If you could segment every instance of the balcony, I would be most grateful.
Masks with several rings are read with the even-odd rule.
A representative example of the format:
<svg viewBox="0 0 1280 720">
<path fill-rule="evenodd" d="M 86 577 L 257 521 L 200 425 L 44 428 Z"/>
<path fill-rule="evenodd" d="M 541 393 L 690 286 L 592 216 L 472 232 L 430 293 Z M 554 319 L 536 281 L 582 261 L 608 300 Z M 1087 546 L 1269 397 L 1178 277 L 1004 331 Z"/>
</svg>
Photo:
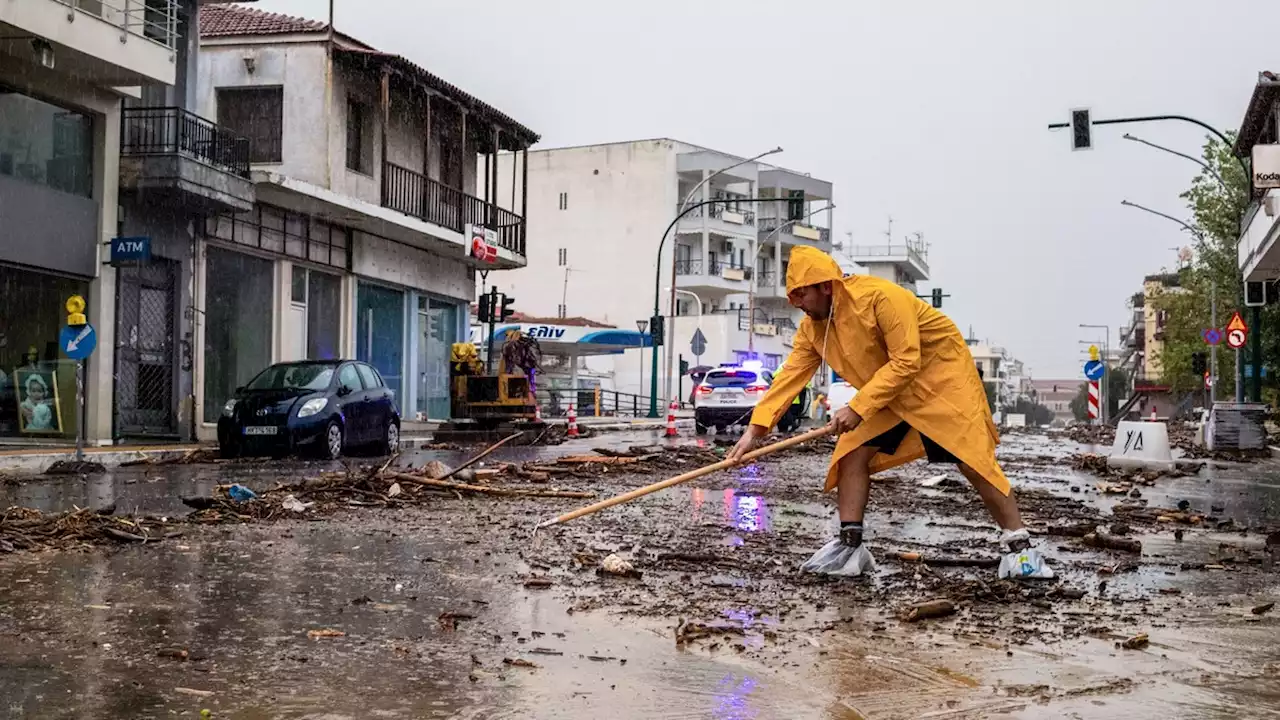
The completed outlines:
<svg viewBox="0 0 1280 720">
<path fill-rule="evenodd" d="M 875 264 L 892 264 L 904 271 L 913 281 L 928 280 L 930 270 L 926 259 L 926 255 L 910 244 L 896 245 L 851 246 L 845 249 L 849 257 L 855 262 L 864 266 Z"/>
<path fill-rule="evenodd" d="M 783 245 L 790 246 L 804 245 L 812 247 L 828 252 L 832 249 L 830 229 L 819 227 L 775 217 L 759 218 L 758 229 L 762 243 L 767 240 L 772 241 L 772 236 L 781 241 Z M 778 226 L 784 226 L 780 231 Z"/>
<path fill-rule="evenodd" d="M 676 260 L 676 283 L 678 288 L 702 294 L 721 295 L 746 292 L 752 273 L 750 268 L 733 267 L 719 262 L 705 262 L 700 259 Z"/>
<path fill-rule="evenodd" d="M 757 281 L 754 294 L 759 299 L 764 301 L 771 300 L 786 300 L 787 296 L 784 281 L 780 273 L 774 270 L 768 270 L 757 274 Z"/>
<path fill-rule="evenodd" d="M 714 235 L 730 238 L 750 237 L 756 234 L 756 216 L 754 211 L 747 208 L 748 203 L 743 203 L 742 206 L 718 204 L 702 206 L 694 209 L 681 219 L 677 232 L 682 233 L 701 232 L 704 228 Z M 679 213 L 682 206 L 677 206 L 675 212 Z"/>
<path fill-rule="evenodd" d="M 21 0 L 0 3 L 0 39 L 0 56 L 11 55 L 35 64 L 44 64 L 60 73 L 102 86 L 133 86 L 175 83 L 175 48 L 179 39 L 176 29 L 178 25 L 179 0 Z M 49 41 L 49 53 L 33 59 L 32 36 Z"/>
<path fill-rule="evenodd" d="M 381 206 L 461 234 L 465 231 L 466 224 L 481 225 L 497 232 L 498 245 L 523 259 L 526 253 L 526 230 L 524 218 L 512 212 L 445 185 L 420 173 L 389 162 L 383 162 Z"/>
<path fill-rule="evenodd" d="M 182 108 L 162 107 L 158 108 L 127 108 L 122 111 L 120 176 L 122 189 L 213 212 L 250 210 L 255 202 L 255 188 L 249 177 L 249 140 Z"/>
</svg>

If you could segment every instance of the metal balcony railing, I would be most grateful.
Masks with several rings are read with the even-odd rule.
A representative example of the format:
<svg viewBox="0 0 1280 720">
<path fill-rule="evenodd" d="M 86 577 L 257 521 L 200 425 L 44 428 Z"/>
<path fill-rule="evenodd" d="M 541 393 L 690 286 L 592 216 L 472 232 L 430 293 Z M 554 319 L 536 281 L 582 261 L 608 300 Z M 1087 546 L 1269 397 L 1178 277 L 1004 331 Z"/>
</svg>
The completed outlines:
<svg viewBox="0 0 1280 720">
<path fill-rule="evenodd" d="M 522 256 L 526 254 L 526 228 L 524 219 L 514 213 L 436 181 L 420 173 L 385 161 L 383 167 L 381 202 L 382 206 L 461 233 L 467 224 L 481 225 L 497 232 L 499 246 Z"/>
<path fill-rule="evenodd" d="M 788 219 L 776 217 L 762 217 L 757 220 L 757 227 L 760 232 L 765 233 L 770 233 L 778 229 L 781 225 L 791 223 L 788 227 L 779 232 L 795 235 L 789 230 L 796 225 L 800 225 L 818 231 L 820 235 L 819 242 L 824 243 L 831 243 L 830 229 L 805 223 L 795 222 Z"/>
<path fill-rule="evenodd" d="M 61 4 L 80 12 L 91 15 L 120 28 L 128 34 L 143 38 L 171 49 L 175 48 L 179 37 L 176 29 L 178 25 L 179 0 L 56 0 Z"/>
<path fill-rule="evenodd" d="M 187 155 L 230 173 L 247 178 L 250 170 L 250 145 L 248 139 L 182 108 L 172 107 L 153 108 L 127 108 L 122 111 L 121 130 L 121 156 L 148 156 L 178 154 Z"/>
<path fill-rule="evenodd" d="M 736 213 L 743 217 L 743 224 L 755 226 L 756 220 L 756 215 L 754 211 L 746 208 L 718 203 L 698 207 L 687 213 L 683 218 L 697 218 L 706 217 L 714 219 L 721 219 L 726 211 Z M 676 213 L 680 212 L 683 206 L 677 204 Z"/>
<path fill-rule="evenodd" d="M 904 255 L 922 267 L 927 268 L 928 264 L 924 256 L 912 247 L 905 245 L 873 245 L 869 246 L 860 245 L 848 247 L 846 251 L 851 258 L 864 257 L 887 257 Z"/>
</svg>

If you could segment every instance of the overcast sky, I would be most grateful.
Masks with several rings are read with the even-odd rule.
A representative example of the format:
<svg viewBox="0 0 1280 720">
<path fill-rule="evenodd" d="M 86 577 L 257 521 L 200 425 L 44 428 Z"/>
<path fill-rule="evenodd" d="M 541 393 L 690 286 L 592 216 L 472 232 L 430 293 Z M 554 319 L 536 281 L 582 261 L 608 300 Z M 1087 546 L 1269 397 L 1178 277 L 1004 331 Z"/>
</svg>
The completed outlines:
<svg viewBox="0 0 1280 720">
<path fill-rule="evenodd" d="M 1070 107 L 1091 107 L 1097 118 L 1158 114 L 1192 115 L 1224 130 L 1238 127 L 1259 71 L 1280 65 L 1274 54 L 1274 1 L 1078 0 L 1062 2 L 918 0 L 793 1 L 652 0 L 642 3 L 599 0 L 336 0 L 336 28 L 386 51 L 401 53 L 541 132 L 544 147 L 667 136 L 746 156 L 781 144 L 777 163 L 835 182 L 837 238 L 851 232 L 854 244 L 882 242 L 891 215 L 895 239 L 919 230 L 930 244 L 931 282 L 951 295 L 943 307 L 962 329 L 1008 348 L 1040 377 L 1077 377 L 1084 354 L 1078 339 L 1100 339 L 1102 332 L 1078 329 L 1078 323 L 1110 324 L 1113 340 L 1126 318 L 1124 299 L 1140 288 L 1142 276 L 1176 265 L 1175 248 L 1188 240 L 1174 224 L 1119 205 L 1124 198 L 1183 218 L 1188 214 L 1179 196 L 1196 172 L 1192 163 L 1122 139 L 1124 132 L 1197 155 L 1205 134 L 1194 126 L 1169 123 L 1095 129 L 1095 151 L 1072 153 L 1067 132 L 1047 132 L 1046 123 L 1067 120 Z M 256 7 L 324 20 L 327 0 L 262 0 Z"/>
</svg>

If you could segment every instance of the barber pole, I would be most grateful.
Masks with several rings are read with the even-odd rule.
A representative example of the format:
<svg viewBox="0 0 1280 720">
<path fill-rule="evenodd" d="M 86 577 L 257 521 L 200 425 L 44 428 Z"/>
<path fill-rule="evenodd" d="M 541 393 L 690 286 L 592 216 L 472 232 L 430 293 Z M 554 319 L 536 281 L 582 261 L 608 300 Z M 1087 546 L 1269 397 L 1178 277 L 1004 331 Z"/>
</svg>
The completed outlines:
<svg viewBox="0 0 1280 720">
<path fill-rule="evenodd" d="M 570 404 L 568 409 L 567 430 L 567 437 L 571 438 L 575 438 L 579 437 L 579 434 L 577 422 L 577 416 L 574 404 Z"/>
<path fill-rule="evenodd" d="M 1100 415 L 1100 404 L 1099 400 L 1100 394 L 1100 385 L 1099 381 L 1091 381 L 1088 386 L 1088 416 L 1091 421 L 1095 421 L 1099 419 Z"/>
<path fill-rule="evenodd" d="M 677 406 L 676 402 L 672 401 L 669 406 L 667 417 L 665 436 L 668 437 L 674 437 L 678 436 L 675 419 L 675 414 Z"/>
</svg>

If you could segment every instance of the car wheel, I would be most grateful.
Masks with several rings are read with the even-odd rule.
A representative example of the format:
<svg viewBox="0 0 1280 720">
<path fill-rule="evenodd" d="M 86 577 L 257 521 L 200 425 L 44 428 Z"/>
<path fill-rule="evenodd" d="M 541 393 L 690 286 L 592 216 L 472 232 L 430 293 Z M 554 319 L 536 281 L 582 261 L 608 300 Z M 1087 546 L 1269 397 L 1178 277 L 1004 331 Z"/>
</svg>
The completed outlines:
<svg viewBox="0 0 1280 720">
<path fill-rule="evenodd" d="M 320 444 L 320 451 L 322 458 L 329 460 L 335 460 L 341 457 L 344 447 L 344 433 L 342 425 L 336 420 L 331 420 L 327 426 L 323 437 Z"/>
<path fill-rule="evenodd" d="M 715 428 L 716 434 L 725 434 L 726 430 L 726 425 L 716 425 Z"/>
<path fill-rule="evenodd" d="M 387 455 L 393 455 L 399 451 L 400 445 L 400 430 L 398 424 L 392 419 L 387 420 L 387 426 L 384 434 L 385 442 L 384 450 Z"/>
</svg>

